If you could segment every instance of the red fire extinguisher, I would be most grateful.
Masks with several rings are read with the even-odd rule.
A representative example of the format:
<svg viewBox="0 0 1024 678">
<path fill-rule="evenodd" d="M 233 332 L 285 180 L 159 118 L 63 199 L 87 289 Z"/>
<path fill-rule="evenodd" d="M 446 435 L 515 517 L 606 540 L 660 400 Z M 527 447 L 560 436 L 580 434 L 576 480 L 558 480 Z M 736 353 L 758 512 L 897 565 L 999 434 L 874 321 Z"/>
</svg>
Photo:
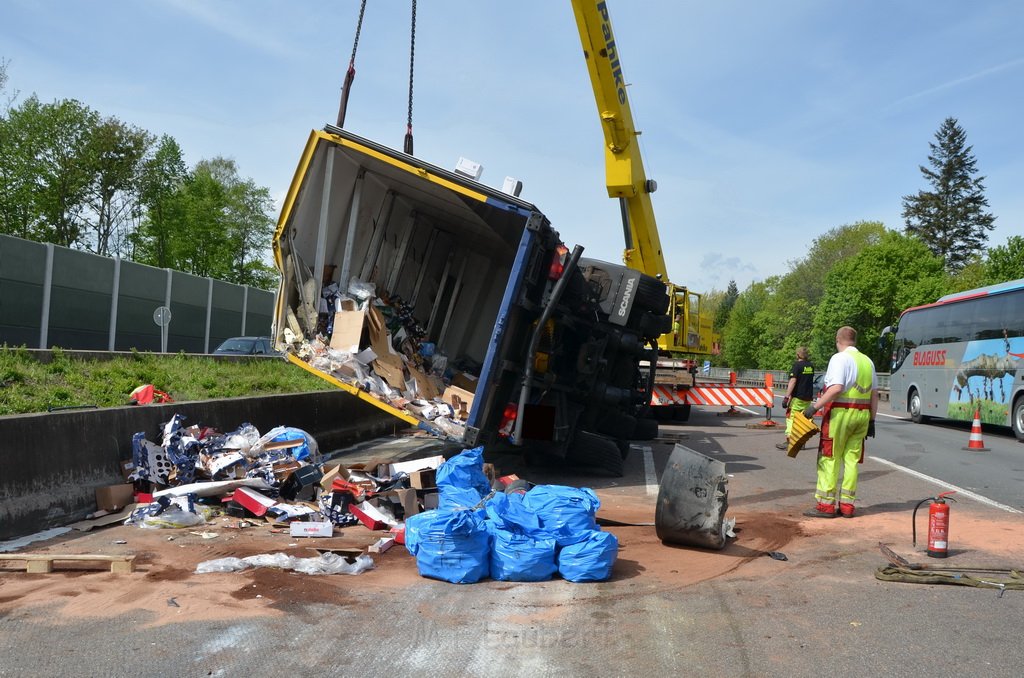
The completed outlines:
<svg viewBox="0 0 1024 678">
<path fill-rule="evenodd" d="M 927 555 L 936 558 L 945 558 L 948 554 L 948 539 L 950 507 L 946 500 L 949 495 L 955 494 L 955 491 L 948 491 L 920 501 L 915 507 L 912 515 L 913 525 L 913 544 L 916 548 L 916 514 L 919 507 L 926 502 L 932 502 L 929 509 L 928 540 Z M 949 501 L 957 501 L 950 496 Z"/>
</svg>

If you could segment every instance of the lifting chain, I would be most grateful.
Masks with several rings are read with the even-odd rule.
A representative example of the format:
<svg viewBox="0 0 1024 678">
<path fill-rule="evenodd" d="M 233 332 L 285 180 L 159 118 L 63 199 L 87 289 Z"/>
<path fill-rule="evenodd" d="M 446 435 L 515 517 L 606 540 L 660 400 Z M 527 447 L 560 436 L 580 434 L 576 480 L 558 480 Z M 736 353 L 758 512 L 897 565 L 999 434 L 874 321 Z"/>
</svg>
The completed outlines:
<svg viewBox="0 0 1024 678">
<path fill-rule="evenodd" d="M 348 100 L 350 91 L 355 75 L 355 69 L 354 65 L 360 37 L 362 24 L 366 5 L 366 0 L 362 0 L 359 13 L 353 46 L 347 71 L 342 89 L 341 98 L 337 120 L 337 127 L 343 127 L 346 114 Z"/>
<path fill-rule="evenodd" d="M 411 26 L 410 49 L 409 83 L 408 98 L 407 121 L 407 128 L 404 143 L 404 151 L 406 154 L 413 155 L 413 140 L 412 123 L 414 72 L 415 43 L 416 23 L 416 16 L 417 0 L 412 0 L 411 7 Z"/>
</svg>

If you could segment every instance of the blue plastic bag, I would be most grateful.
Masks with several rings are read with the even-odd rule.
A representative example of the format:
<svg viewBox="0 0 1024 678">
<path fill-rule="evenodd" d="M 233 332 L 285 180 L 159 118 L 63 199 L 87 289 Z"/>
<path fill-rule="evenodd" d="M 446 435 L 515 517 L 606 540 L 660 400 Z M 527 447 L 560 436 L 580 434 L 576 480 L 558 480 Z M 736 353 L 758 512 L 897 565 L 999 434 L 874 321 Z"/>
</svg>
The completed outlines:
<svg viewBox="0 0 1024 678">
<path fill-rule="evenodd" d="M 483 446 L 467 450 L 447 460 L 436 471 L 436 483 L 442 494 L 445 487 L 473 488 L 478 492 L 481 498 L 487 496 L 491 490 L 490 484 L 483 472 Z"/>
<path fill-rule="evenodd" d="M 613 533 L 592 530 L 585 539 L 562 547 L 557 556 L 558 570 L 563 578 L 571 582 L 596 582 L 608 580 L 611 574 L 618 550 L 618 541 Z"/>
<path fill-rule="evenodd" d="M 557 570 L 556 561 L 556 542 L 553 537 L 511 532 L 500 529 L 493 529 L 493 543 L 490 556 L 490 575 L 492 579 L 503 581 L 532 582 L 550 580 Z"/>
<path fill-rule="evenodd" d="M 440 487 L 438 509 L 445 510 L 470 509 L 479 511 L 482 517 L 484 517 L 484 509 L 482 506 L 478 508 L 482 498 L 477 490 L 473 488 L 465 488 L 449 486 Z"/>
<path fill-rule="evenodd" d="M 418 571 L 421 576 L 457 583 L 474 583 L 487 576 L 490 570 L 490 535 L 480 514 L 470 510 L 445 510 L 437 509 L 412 516 L 406 521 L 405 540 L 407 550 L 416 557 Z"/>
<path fill-rule="evenodd" d="M 293 441 L 304 440 L 304 445 L 286 449 L 286 452 L 295 459 L 299 461 L 310 461 L 314 463 L 319 460 L 319 454 L 317 442 L 311 435 L 301 429 L 290 427 L 277 427 L 268 433 L 267 435 L 278 433 L 270 439 L 274 442 Z"/>
<path fill-rule="evenodd" d="M 547 581 L 557 570 L 555 558 L 557 543 L 553 537 L 542 532 L 538 516 L 523 504 L 523 495 L 516 494 L 510 495 L 500 494 L 495 496 L 485 505 L 493 538 L 490 563 L 491 579 L 506 581 Z"/>
<path fill-rule="evenodd" d="M 524 507 L 535 511 L 544 530 L 555 537 L 559 545 L 563 546 L 587 538 L 589 532 L 597 529 L 595 517 L 601 502 L 590 488 L 577 488 L 554 485 L 538 485 L 523 496 Z"/>
<path fill-rule="evenodd" d="M 536 512 L 525 506 L 523 494 L 496 494 L 486 503 L 485 507 L 487 516 L 496 529 L 527 534 L 539 534 L 542 530 L 539 518 Z"/>
</svg>

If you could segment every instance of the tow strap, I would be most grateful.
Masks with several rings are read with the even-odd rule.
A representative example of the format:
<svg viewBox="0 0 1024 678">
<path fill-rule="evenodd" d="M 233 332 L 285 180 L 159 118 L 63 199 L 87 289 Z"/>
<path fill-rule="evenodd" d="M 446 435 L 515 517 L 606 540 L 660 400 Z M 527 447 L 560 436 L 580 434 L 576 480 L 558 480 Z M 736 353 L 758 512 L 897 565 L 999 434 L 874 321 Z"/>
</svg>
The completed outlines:
<svg viewBox="0 0 1024 678">
<path fill-rule="evenodd" d="M 875 573 L 875 577 L 880 580 L 922 584 L 943 584 L 997 589 L 1001 598 L 1005 590 L 1024 590 L 1024 568 L 1003 568 L 979 566 L 946 567 L 937 565 L 911 563 L 891 550 L 885 545 L 880 543 L 879 548 L 889 561 L 889 565 L 880 566 Z"/>
</svg>

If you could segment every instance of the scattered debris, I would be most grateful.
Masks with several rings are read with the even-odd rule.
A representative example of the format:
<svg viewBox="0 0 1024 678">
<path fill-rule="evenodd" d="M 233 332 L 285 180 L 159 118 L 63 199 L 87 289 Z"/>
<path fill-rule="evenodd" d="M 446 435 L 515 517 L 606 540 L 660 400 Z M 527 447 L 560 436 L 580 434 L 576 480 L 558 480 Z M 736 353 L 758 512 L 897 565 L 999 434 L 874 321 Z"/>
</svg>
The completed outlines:
<svg viewBox="0 0 1024 678">
<path fill-rule="evenodd" d="M 299 558 L 282 553 L 257 555 L 244 558 L 224 558 L 201 562 L 196 569 L 196 574 L 236 572 L 250 568 L 268 567 L 289 570 L 312 575 L 341 574 L 359 574 L 374 567 L 373 559 L 366 555 L 360 555 L 351 562 L 346 557 L 327 552 L 313 558 Z"/>
<path fill-rule="evenodd" d="M 784 553 L 776 551 L 771 551 L 766 554 L 773 559 L 781 561 L 788 561 L 788 557 Z"/>
</svg>

